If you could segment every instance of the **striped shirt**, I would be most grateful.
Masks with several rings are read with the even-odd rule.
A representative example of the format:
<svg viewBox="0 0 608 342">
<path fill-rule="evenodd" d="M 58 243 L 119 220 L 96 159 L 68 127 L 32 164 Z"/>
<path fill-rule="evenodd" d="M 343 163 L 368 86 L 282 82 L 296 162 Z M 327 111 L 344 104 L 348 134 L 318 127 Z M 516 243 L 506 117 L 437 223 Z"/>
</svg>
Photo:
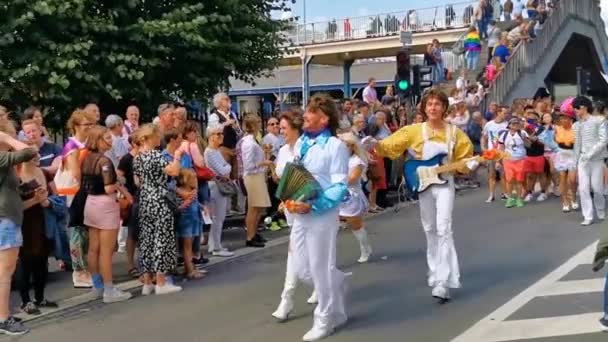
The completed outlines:
<svg viewBox="0 0 608 342">
<path fill-rule="evenodd" d="M 608 126 L 604 116 L 589 115 L 585 119 L 581 119 L 573 125 L 575 140 L 574 149 L 577 162 L 581 156 L 585 155 L 588 160 L 602 160 L 608 157 L 608 152 L 606 148 L 608 141 Z"/>
<path fill-rule="evenodd" d="M 231 165 L 228 163 L 226 161 L 222 155 L 219 150 L 209 147 L 207 147 L 204 152 L 204 158 L 206 162 L 208 167 L 218 176 L 225 177 L 229 177 L 231 170 Z"/>
</svg>

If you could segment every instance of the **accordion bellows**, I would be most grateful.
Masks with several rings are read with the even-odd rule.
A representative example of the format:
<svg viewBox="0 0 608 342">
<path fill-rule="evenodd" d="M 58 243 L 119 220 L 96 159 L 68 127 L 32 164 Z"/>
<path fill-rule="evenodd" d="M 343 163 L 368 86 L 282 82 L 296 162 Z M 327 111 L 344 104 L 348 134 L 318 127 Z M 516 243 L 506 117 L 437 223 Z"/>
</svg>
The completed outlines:
<svg viewBox="0 0 608 342">
<path fill-rule="evenodd" d="M 287 163 L 282 176 L 279 181 L 275 195 L 275 197 L 283 201 L 289 200 L 300 201 L 304 201 L 316 198 L 321 193 L 322 189 L 320 185 L 309 171 L 305 167 L 300 164 L 294 163 Z"/>
</svg>

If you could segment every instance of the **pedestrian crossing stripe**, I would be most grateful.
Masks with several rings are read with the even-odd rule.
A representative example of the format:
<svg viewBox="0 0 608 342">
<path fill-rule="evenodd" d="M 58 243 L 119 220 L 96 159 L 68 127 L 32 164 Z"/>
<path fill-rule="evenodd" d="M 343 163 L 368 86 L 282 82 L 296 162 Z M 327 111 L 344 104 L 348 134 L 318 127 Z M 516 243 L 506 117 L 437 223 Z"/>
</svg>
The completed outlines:
<svg viewBox="0 0 608 342">
<path fill-rule="evenodd" d="M 556 269 L 529 287 L 493 312 L 475 324 L 463 333 L 452 340 L 452 342 L 487 342 L 514 341 L 518 340 L 595 333 L 601 331 L 598 320 L 604 313 L 596 312 L 574 315 L 515 320 L 507 320 L 511 315 L 535 298 L 539 297 L 556 296 L 597 292 L 603 292 L 605 278 L 599 272 L 597 278 L 578 280 L 559 281 L 579 265 L 590 265 L 593 258 L 597 241 L 585 248 Z"/>
</svg>

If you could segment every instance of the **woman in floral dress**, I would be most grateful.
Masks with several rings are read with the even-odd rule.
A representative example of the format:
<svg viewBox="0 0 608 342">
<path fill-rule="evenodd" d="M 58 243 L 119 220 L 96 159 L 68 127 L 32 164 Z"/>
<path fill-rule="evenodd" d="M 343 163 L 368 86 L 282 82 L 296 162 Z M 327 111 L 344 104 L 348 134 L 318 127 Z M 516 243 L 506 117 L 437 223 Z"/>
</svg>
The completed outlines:
<svg viewBox="0 0 608 342">
<path fill-rule="evenodd" d="M 182 152 L 179 148 L 175 153 L 174 159 L 171 163 L 165 159 L 157 148 L 160 144 L 160 135 L 157 127 L 153 125 L 145 125 L 134 133 L 134 139 L 140 142 L 142 149 L 139 155 L 134 159 L 134 173 L 140 188 L 139 224 L 140 228 L 139 244 L 141 271 L 144 276 L 143 281 L 142 295 L 150 295 L 154 290 L 157 295 L 179 292 L 182 288 L 166 281 L 165 275 L 177 266 L 176 236 L 174 226 L 174 214 L 167 200 L 167 176 L 175 177 L 179 175 L 180 167 L 180 161 Z M 153 275 L 156 280 L 156 286 L 153 285 Z"/>
</svg>

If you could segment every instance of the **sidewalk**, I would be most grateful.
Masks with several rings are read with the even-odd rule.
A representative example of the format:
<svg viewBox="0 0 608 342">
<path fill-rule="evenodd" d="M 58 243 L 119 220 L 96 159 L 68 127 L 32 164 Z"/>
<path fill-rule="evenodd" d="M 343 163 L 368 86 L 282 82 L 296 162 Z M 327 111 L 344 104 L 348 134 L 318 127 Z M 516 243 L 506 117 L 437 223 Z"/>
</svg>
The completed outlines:
<svg viewBox="0 0 608 342">
<path fill-rule="evenodd" d="M 61 305 L 62 301 L 89 293 L 90 289 L 77 289 L 73 288 L 72 277 L 72 272 L 59 271 L 57 262 L 53 258 L 49 258 L 49 274 L 48 281 L 45 293 L 47 299 L 57 302 Z M 227 218 L 225 228 L 222 237 L 222 242 L 225 247 L 237 254 L 241 250 L 245 249 L 245 231 L 242 216 L 235 216 Z M 126 260 L 126 253 L 115 253 L 113 258 L 114 284 L 120 284 L 136 280 L 128 274 L 128 268 Z M 32 319 L 38 317 L 22 314 L 20 308 L 21 302 L 20 297 L 17 291 L 11 291 L 11 305 L 14 313 L 18 313 L 17 316 L 27 319 Z M 289 229 L 283 229 L 275 232 L 268 230 L 264 231 L 263 235 L 269 242 L 288 235 Z M 210 264 L 226 258 L 208 256 L 206 250 L 206 246 L 202 246 L 205 256 L 210 259 Z"/>
</svg>

